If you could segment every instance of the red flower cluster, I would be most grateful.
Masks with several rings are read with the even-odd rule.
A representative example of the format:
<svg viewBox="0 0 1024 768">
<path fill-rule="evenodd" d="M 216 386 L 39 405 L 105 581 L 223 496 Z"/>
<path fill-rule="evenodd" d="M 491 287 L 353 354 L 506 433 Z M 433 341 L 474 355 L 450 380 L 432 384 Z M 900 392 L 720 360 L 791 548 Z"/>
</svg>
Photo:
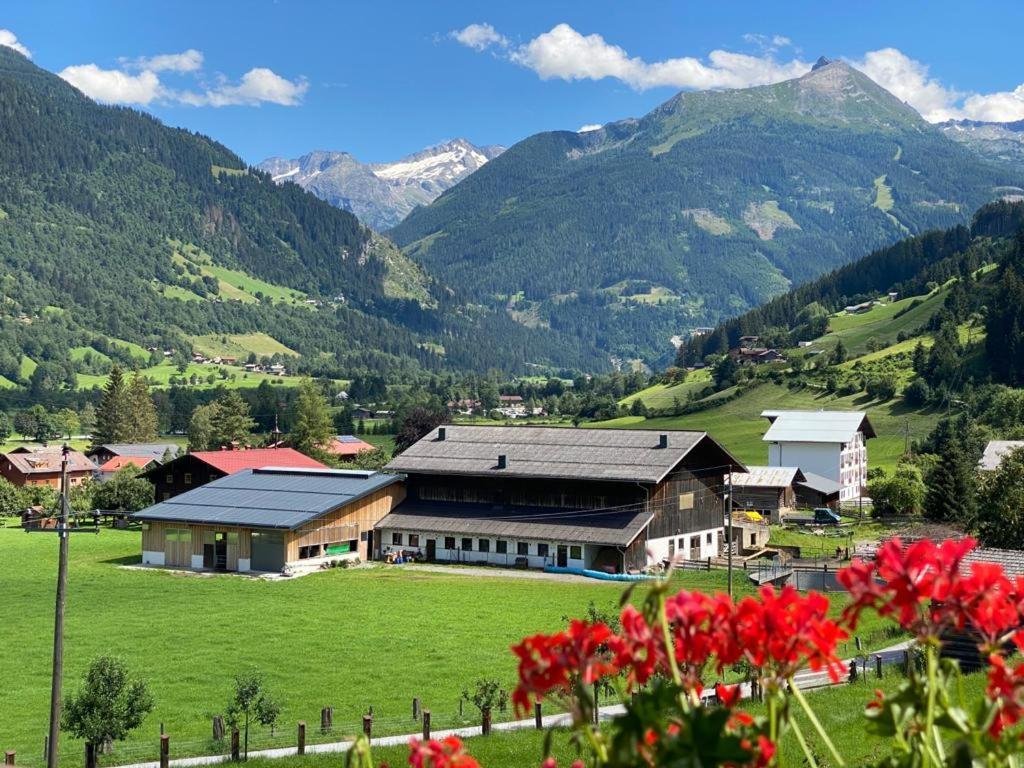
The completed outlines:
<svg viewBox="0 0 1024 768">
<path fill-rule="evenodd" d="M 511 650 L 519 657 L 519 683 L 511 699 L 520 714 L 529 708 L 531 695 L 539 699 L 551 691 L 568 692 L 576 678 L 585 684 L 591 684 L 604 677 L 618 672 L 614 659 L 616 655 L 608 644 L 618 644 L 618 639 L 604 623 L 590 623 L 574 619 L 568 630 L 551 635 L 540 634 L 526 638 Z"/>
<path fill-rule="evenodd" d="M 437 740 L 422 741 L 418 739 L 411 739 L 409 744 L 410 754 L 408 760 L 409 765 L 413 768 L 479 768 L 477 761 L 463 752 L 463 742 L 457 737 L 451 736 L 439 741 Z"/>
<path fill-rule="evenodd" d="M 1005 659 L 999 654 L 992 654 L 989 658 L 989 664 L 987 694 L 990 700 L 997 703 L 997 711 L 988 731 L 992 736 L 998 738 L 1004 729 L 1014 725 L 1024 719 L 1024 664 L 1019 664 L 1012 668 L 1007 664 Z M 1016 632 L 1013 639 L 1019 651 L 1024 651 L 1024 632 Z"/>
<path fill-rule="evenodd" d="M 974 539 L 950 540 L 938 543 L 923 539 L 905 547 L 899 538 L 894 538 L 880 547 L 872 564 L 858 560 L 838 574 L 839 581 L 854 598 L 845 615 L 854 627 L 862 611 L 870 607 L 883 616 L 892 616 L 901 626 L 921 639 L 938 638 L 944 630 L 969 628 L 978 634 L 987 650 L 996 650 L 1006 636 L 1020 625 L 1024 603 L 1024 580 L 1010 581 L 1001 566 L 990 563 L 973 563 L 965 566 L 964 559 L 976 546 Z"/>
<path fill-rule="evenodd" d="M 765 675 L 782 680 L 807 664 L 814 670 L 826 669 L 837 680 L 843 667 L 836 654 L 837 644 L 848 636 L 843 628 L 827 616 L 829 604 L 826 597 L 814 592 L 802 595 L 790 586 L 779 591 L 766 586 L 756 595 L 735 603 L 725 595 L 710 595 L 682 590 L 664 602 L 672 656 L 671 660 L 662 627 L 654 625 L 634 606 L 627 606 L 621 613 L 622 635 L 614 635 L 606 625 L 574 622 L 566 632 L 529 637 L 512 649 L 519 658 L 519 683 L 512 699 L 520 712 L 526 710 L 532 701 L 552 692 L 568 693 L 576 679 L 587 684 L 606 676 L 625 672 L 629 686 L 644 685 L 655 674 L 670 676 L 673 658 L 687 690 L 699 692 L 702 686 L 700 677 L 706 664 L 712 662 L 719 671 L 745 657 Z"/>
</svg>

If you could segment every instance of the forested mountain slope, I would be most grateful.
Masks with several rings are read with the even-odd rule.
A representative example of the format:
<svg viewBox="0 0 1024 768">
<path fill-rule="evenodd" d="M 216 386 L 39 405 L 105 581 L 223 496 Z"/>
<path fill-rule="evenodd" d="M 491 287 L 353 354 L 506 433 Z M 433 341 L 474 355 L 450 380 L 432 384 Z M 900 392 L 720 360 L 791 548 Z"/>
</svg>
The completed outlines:
<svg viewBox="0 0 1024 768">
<path fill-rule="evenodd" d="M 168 126 L 134 110 L 100 106 L 51 73 L 42 70 L 11 49 L 0 46 L 0 373 L 8 383 L 43 378 L 48 386 L 73 382 L 82 355 L 72 352 L 116 339 L 187 354 L 197 336 L 262 332 L 301 356 L 292 368 L 341 378 L 364 371 L 391 374 L 428 369 L 523 369 L 529 362 L 597 369 L 606 364 L 596 353 L 518 325 L 504 315 L 463 306 L 387 241 L 359 223 L 357 219 L 292 185 L 278 186 L 216 141 Z"/>
<path fill-rule="evenodd" d="M 885 90 L 843 63 L 824 60 L 800 79 L 745 90 L 680 94 L 643 118 L 612 123 L 597 131 L 543 133 L 522 141 L 390 231 L 392 238 L 417 262 L 477 300 L 506 310 L 529 326 L 548 326 L 590 341 L 620 358 L 667 358 L 669 337 L 693 326 L 708 325 L 762 303 L 785 290 L 910 233 L 962 223 L 975 208 L 1017 180 L 1013 172 L 993 166 L 952 141 Z"/>
</svg>

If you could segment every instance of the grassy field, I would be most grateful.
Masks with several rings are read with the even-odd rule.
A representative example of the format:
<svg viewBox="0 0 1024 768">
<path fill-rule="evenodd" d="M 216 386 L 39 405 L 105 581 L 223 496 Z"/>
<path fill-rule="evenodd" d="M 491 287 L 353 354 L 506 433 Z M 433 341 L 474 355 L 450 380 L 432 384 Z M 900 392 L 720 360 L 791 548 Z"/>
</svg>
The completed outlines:
<svg viewBox="0 0 1024 768">
<path fill-rule="evenodd" d="M 28 357 L 23 355 L 20 361 L 19 372 L 19 377 L 27 381 L 38 366 L 38 365 L 35 361 Z"/>
<path fill-rule="evenodd" d="M 909 425 L 911 439 L 923 439 L 937 423 L 939 414 L 912 412 L 899 397 L 885 402 L 870 401 L 863 393 L 848 397 L 837 397 L 817 389 L 790 390 L 783 386 L 765 383 L 750 390 L 738 398 L 714 408 L 678 417 L 646 419 L 632 416 L 586 425 L 595 428 L 605 427 L 686 429 L 706 431 L 746 463 L 760 465 L 767 463 L 767 446 L 762 439 L 768 423 L 759 415 L 765 409 L 840 410 L 865 410 L 879 436 L 867 442 L 870 466 L 892 470 L 904 452 L 905 430 Z"/>
<path fill-rule="evenodd" d="M 297 356 L 299 354 L 268 334 L 259 332 L 246 334 L 212 334 L 189 337 L 194 349 L 199 352 L 209 357 L 233 356 L 243 360 L 251 352 L 259 356 L 270 356 L 277 354 Z"/>
<path fill-rule="evenodd" d="M 884 344 L 895 344 L 901 332 L 910 335 L 923 326 L 942 306 L 948 289 L 940 289 L 927 296 L 910 297 L 891 303 L 879 304 L 866 313 L 849 315 L 841 313 L 829 319 L 829 333 L 816 340 L 814 346 L 820 349 L 832 349 L 840 338 L 852 358 L 868 352 L 868 340 L 872 338 Z M 919 305 L 909 309 L 914 301 L 919 301 Z M 904 309 L 904 313 L 899 317 L 894 316 Z"/>
<path fill-rule="evenodd" d="M 269 581 L 232 575 L 201 575 L 120 568 L 139 560 L 140 533 L 104 529 L 99 535 L 73 536 L 66 621 L 66 687 L 74 690 L 87 663 L 100 652 L 122 655 L 150 684 L 157 706 L 131 740 L 142 752 L 126 744 L 108 762 L 149 759 L 162 722 L 173 736 L 177 754 L 208 752 L 209 716 L 223 710 L 233 674 L 250 666 L 261 668 L 283 704 L 282 731 L 291 734 L 298 719 L 316 722 L 321 706 L 335 706 L 335 724 L 355 725 L 371 705 L 382 729 L 404 733 L 411 699 L 416 695 L 437 714 L 438 728 L 456 715 L 461 687 L 484 675 L 512 682 L 515 666 L 508 646 L 528 633 L 560 628 L 563 615 L 581 615 L 590 601 L 611 609 L 622 593 L 622 585 L 482 576 L 471 567 L 461 576 L 382 566 L 324 572 L 293 580 Z M 4 576 L 0 583 L 0 603 L 15 620 L 0 621 L 0 646 L 17 655 L 17 665 L 6 665 L 4 700 L 18 705 L 6 709 L 0 729 L 0 749 L 16 749 L 23 764 L 33 766 L 46 729 L 56 538 L 0 527 L 0 550 L 4 555 Z M 713 591 L 725 588 L 724 572 L 687 572 L 677 576 L 679 586 Z M 862 631 L 867 645 L 877 647 L 893 640 L 869 622 Z M 81 765 L 81 747 L 67 742 L 62 749 L 65 765 Z M 741 574 L 736 581 L 739 594 L 750 590 Z"/>
<path fill-rule="evenodd" d="M 207 389 L 222 386 L 230 389 L 237 388 L 254 387 L 265 381 L 277 386 L 296 386 L 303 380 L 299 377 L 293 376 L 281 377 L 263 373 L 250 373 L 239 367 L 189 364 L 185 372 L 181 373 L 173 363 L 166 361 L 158 365 L 140 369 L 140 373 L 151 380 L 156 387 L 169 386 L 171 378 L 175 377 L 187 379 L 194 375 L 198 377 L 197 389 Z M 77 374 L 78 389 L 102 388 L 106 383 L 107 375 Z M 219 370 L 224 370 L 235 377 L 224 379 L 219 376 Z M 211 373 L 218 374 L 212 385 L 207 379 Z"/>
<path fill-rule="evenodd" d="M 627 397 L 622 400 L 622 404 L 629 406 L 637 399 L 643 400 L 647 407 L 655 409 L 672 408 L 677 398 L 682 403 L 686 402 L 690 394 L 703 389 L 711 384 L 711 375 L 709 369 L 701 369 L 690 372 L 685 382 L 671 385 L 661 384 L 656 384 Z"/>
</svg>

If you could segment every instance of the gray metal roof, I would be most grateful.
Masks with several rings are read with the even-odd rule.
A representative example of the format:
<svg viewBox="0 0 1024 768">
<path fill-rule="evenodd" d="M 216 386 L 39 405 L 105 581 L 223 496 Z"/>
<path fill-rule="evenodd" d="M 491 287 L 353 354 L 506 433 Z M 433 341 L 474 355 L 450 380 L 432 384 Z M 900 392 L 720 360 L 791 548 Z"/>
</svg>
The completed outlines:
<svg viewBox="0 0 1024 768">
<path fill-rule="evenodd" d="M 863 432 L 865 439 L 876 437 L 875 432 L 865 412 L 825 411 L 790 411 L 764 410 L 761 415 L 772 423 L 762 439 L 769 442 L 803 442 L 844 443 L 852 441 L 858 431 Z"/>
<path fill-rule="evenodd" d="M 521 539 L 614 546 L 627 546 L 644 530 L 653 517 L 653 513 L 635 508 L 619 511 L 595 511 L 542 508 L 507 508 L 496 510 L 483 505 L 406 501 L 377 524 L 376 529 L 394 529 L 454 536 L 473 536 L 512 540 Z"/>
<path fill-rule="evenodd" d="M 356 501 L 382 488 L 405 479 L 399 475 L 347 470 L 278 468 L 269 467 L 258 469 L 247 469 L 218 479 L 192 490 L 156 504 L 137 513 L 136 517 L 143 520 L 265 528 L 293 529 Z"/>
<path fill-rule="evenodd" d="M 1000 466 L 1003 456 L 1015 450 L 1024 448 L 1024 441 L 1020 440 L 995 440 L 989 442 L 986 446 L 982 457 L 979 462 L 979 469 L 986 471 L 994 471 Z"/>
<path fill-rule="evenodd" d="M 91 450 L 87 453 L 90 457 L 102 448 L 118 456 L 149 457 L 155 459 L 160 460 L 168 449 L 174 454 L 184 450 L 183 446 L 173 443 L 130 443 L 126 444 L 105 444 Z"/>
<path fill-rule="evenodd" d="M 582 429 L 547 427 L 504 427 L 447 425 L 433 430 L 387 465 L 388 470 L 409 473 L 597 480 L 657 483 L 704 441 L 720 457 L 713 462 L 716 467 L 731 463 L 740 469 L 744 466 L 704 432 L 693 431 L 612 429 Z M 499 456 L 505 456 L 506 468 L 499 468 Z M 663 435 L 667 441 L 667 448 L 658 447 Z M 439 438 L 440 429 L 446 430 L 444 439 Z"/>
<path fill-rule="evenodd" d="M 805 472 L 805 479 L 796 483 L 827 496 L 838 495 L 840 490 L 840 485 L 838 482 L 815 473 Z"/>
<path fill-rule="evenodd" d="M 748 473 L 732 473 L 732 484 L 737 487 L 753 487 L 786 488 L 792 486 L 794 482 L 806 480 L 803 472 L 797 467 L 755 466 L 748 466 Z"/>
</svg>

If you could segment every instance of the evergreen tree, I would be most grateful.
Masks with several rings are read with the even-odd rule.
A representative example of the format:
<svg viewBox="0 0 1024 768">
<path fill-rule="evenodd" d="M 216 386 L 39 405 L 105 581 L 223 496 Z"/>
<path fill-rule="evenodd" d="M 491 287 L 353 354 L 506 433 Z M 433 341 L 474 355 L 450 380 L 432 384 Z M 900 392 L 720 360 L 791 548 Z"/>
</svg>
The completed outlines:
<svg viewBox="0 0 1024 768">
<path fill-rule="evenodd" d="M 839 338 L 833 352 L 832 356 L 834 364 L 840 364 L 845 362 L 847 358 L 847 351 L 843 343 L 841 338 Z"/>
<path fill-rule="evenodd" d="M 93 445 L 128 442 L 131 440 L 131 431 L 129 393 L 121 367 L 115 364 L 109 375 L 96 414 L 96 422 L 92 438 Z"/>
<path fill-rule="evenodd" d="M 12 433 L 12 424 L 10 419 L 5 412 L 0 412 L 0 444 L 6 442 L 10 437 Z"/>
<path fill-rule="evenodd" d="M 129 442 L 145 442 L 155 440 L 158 433 L 158 419 L 154 403 L 149 391 L 149 387 L 145 378 L 137 370 L 133 376 L 127 392 L 130 423 L 129 431 L 130 435 Z"/>
<path fill-rule="evenodd" d="M 1024 546 L 1024 450 L 1019 449 L 1003 456 L 998 469 L 984 474 L 980 495 L 980 503 L 974 528 L 984 546 L 1021 550 Z"/>
<path fill-rule="evenodd" d="M 1016 386 L 1024 386 L 1024 280 L 1021 276 L 1024 272 L 1024 227 L 1016 237 L 1013 250 L 1002 267 L 1001 279 L 986 319 L 986 345 L 989 361 L 994 373 L 1006 383 Z"/>
<path fill-rule="evenodd" d="M 216 401 L 216 408 L 211 415 L 211 420 L 213 431 L 213 441 L 215 445 L 223 446 L 238 442 L 248 442 L 256 422 L 251 418 L 250 407 L 237 390 L 229 390 Z"/>
<path fill-rule="evenodd" d="M 326 401 L 316 384 L 310 380 L 302 382 L 295 404 L 293 424 L 289 438 L 291 446 L 297 450 L 308 454 L 322 450 L 329 442 L 333 434 L 333 425 Z"/>
<path fill-rule="evenodd" d="M 936 521 L 953 522 L 968 526 L 973 524 L 977 509 L 977 466 L 980 436 L 977 429 L 968 416 L 964 415 L 954 421 L 948 419 L 939 424 L 934 439 L 938 459 L 928 475 L 928 488 L 924 502 L 924 512 L 928 518 Z"/>
</svg>

